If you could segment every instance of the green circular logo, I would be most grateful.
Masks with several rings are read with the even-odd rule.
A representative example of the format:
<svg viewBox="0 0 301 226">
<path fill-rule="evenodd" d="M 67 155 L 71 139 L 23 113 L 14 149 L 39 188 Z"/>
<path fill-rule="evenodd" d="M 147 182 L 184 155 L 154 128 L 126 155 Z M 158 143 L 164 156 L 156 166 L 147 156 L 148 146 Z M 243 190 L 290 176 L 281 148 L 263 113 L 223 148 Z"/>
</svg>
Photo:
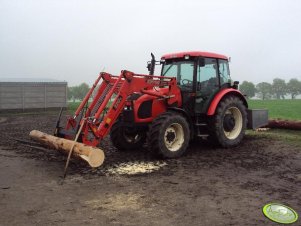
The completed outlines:
<svg viewBox="0 0 301 226">
<path fill-rule="evenodd" d="M 288 224 L 296 222 L 298 218 L 298 214 L 291 208 L 282 204 L 274 203 L 269 203 L 263 207 L 263 212 L 266 217 L 275 222 L 284 224 Z"/>
</svg>

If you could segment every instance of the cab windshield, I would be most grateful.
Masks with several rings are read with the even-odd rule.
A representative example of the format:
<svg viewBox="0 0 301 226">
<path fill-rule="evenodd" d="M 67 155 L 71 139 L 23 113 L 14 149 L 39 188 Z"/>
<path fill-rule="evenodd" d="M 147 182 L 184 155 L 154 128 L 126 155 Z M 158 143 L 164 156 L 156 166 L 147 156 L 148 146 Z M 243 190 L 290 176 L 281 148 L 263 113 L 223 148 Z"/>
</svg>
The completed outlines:
<svg viewBox="0 0 301 226">
<path fill-rule="evenodd" d="M 172 62 L 165 62 L 162 69 L 162 76 L 176 77 L 178 82 L 178 84 L 181 88 L 186 89 L 192 89 L 193 79 L 194 62 L 192 61 L 174 61 Z"/>
</svg>

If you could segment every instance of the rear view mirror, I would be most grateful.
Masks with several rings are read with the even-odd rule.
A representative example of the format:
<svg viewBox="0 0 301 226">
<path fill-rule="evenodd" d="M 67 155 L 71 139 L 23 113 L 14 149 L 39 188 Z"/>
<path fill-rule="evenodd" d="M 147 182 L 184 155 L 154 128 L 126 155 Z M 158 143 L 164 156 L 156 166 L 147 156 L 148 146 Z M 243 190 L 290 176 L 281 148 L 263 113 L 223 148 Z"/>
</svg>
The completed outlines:
<svg viewBox="0 0 301 226">
<path fill-rule="evenodd" d="M 147 68 L 149 72 L 151 69 L 151 62 L 147 62 Z"/>
<path fill-rule="evenodd" d="M 234 81 L 233 86 L 234 89 L 238 89 L 239 81 Z"/>
<path fill-rule="evenodd" d="M 199 65 L 200 67 L 204 67 L 205 65 L 205 59 L 203 58 L 199 58 Z"/>
</svg>

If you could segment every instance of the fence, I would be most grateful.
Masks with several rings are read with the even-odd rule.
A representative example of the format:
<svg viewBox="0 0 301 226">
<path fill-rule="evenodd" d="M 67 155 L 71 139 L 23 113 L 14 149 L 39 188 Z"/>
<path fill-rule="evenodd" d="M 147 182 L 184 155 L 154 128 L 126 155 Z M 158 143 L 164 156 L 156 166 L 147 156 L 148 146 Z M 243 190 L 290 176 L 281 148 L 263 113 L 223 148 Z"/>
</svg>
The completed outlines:
<svg viewBox="0 0 301 226">
<path fill-rule="evenodd" d="M 0 111 L 9 110 L 14 110 L 37 109 L 58 108 L 67 106 L 67 83 L 65 82 L 40 83 L 28 82 L 21 83 L 15 82 L 0 82 Z"/>
</svg>

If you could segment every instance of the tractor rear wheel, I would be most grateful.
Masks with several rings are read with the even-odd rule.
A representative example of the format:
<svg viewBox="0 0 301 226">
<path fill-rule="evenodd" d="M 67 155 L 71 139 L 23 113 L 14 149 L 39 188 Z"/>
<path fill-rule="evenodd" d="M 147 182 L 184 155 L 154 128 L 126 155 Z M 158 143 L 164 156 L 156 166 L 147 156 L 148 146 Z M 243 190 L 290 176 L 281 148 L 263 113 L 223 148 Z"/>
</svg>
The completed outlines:
<svg viewBox="0 0 301 226">
<path fill-rule="evenodd" d="M 240 98 L 233 96 L 229 96 L 222 100 L 219 104 L 217 108 L 210 127 L 211 132 L 210 136 L 222 146 L 227 148 L 231 147 L 236 146 L 240 143 L 244 136 L 247 124 L 247 118 L 246 107 Z"/>
<path fill-rule="evenodd" d="M 128 127 L 123 125 L 122 122 L 118 121 L 111 127 L 110 137 L 111 141 L 116 148 L 121 151 L 126 151 L 141 148 L 144 143 L 145 143 L 146 139 L 146 132 L 139 128 L 135 127 Z"/>
<path fill-rule="evenodd" d="M 157 117 L 152 123 L 149 130 L 147 143 L 150 150 L 155 153 L 165 158 L 176 158 L 184 154 L 188 146 L 190 138 L 190 133 L 189 126 L 185 118 L 181 115 L 176 113 L 170 112 L 166 112 Z"/>
</svg>

